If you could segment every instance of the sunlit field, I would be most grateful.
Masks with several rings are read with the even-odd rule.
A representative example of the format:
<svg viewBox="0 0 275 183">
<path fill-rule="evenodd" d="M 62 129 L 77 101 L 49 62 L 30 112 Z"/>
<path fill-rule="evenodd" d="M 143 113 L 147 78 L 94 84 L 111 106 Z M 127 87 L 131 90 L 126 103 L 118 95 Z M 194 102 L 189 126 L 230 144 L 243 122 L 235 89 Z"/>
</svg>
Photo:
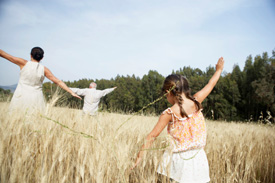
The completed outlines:
<svg viewBox="0 0 275 183">
<path fill-rule="evenodd" d="M 135 116 L 128 120 L 131 115 L 100 112 L 97 117 L 83 116 L 82 111 L 65 108 L 48 107 L 46 116 L 23 114 L 8 114 L 8 103 L 0 103 L 0 183 L 12 182 L 29 183 L 35 182 L 86 183 L 95 182 L 99 183 L 120 182 L 170 182 L 164 177 L 160 176 L 155 172 L 164 151 L 169 149 L 166 129 L 155 142 L 153 147 L 149 149 L 141 164 L 132 171 L 130 169 L 147 134 L 157 122 L 158 117 L 152 116 Z M 268 183 L 275 182 L 275 127 L 270 125 L 211 121 L 207 120 L 208 134 L 205 150 L 209 161 L 211 183 L 229 183 L 238 182 L 243 183 L 264 182 Z M 121 124 L 127 122 L 118 129 Z M 65 125 L 61 126 L 58 122 Z M 70 131 L 67 127 L 74 130 Z"/>
</svg>

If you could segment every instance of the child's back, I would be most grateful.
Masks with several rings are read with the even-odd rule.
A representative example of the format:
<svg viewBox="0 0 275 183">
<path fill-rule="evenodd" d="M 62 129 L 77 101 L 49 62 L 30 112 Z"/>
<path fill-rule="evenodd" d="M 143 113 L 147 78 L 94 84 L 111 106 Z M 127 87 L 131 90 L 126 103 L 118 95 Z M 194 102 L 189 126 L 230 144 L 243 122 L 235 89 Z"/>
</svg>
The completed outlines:
<svg viewBox="0 0 275 183">
<path fill-rule="evenodd" d="M 166 151 L 163 156 L 163 160 L 158 168 L 158 172 L 171 178 L 181 183 L 206 182 L 210 182 L 209 169 L 207 158 L 204 149 L 203 149 L 206 143 L 206 129 L 204 115 L 203 117 L 201 103 L 210 93 L 216 84 L 222 72 L 224 62 L 221 56 L 216 66 L 216 71 L 206 86 L 199 91 L 192 97 L 187 79 L 181 75 L 173 74 L 166 77 L 163 86 L 163 93 L 165 91 L 168 102 L 173 106 L 165 110 L 160 117 L 158 122 L 146 138 L 146 142 L 142 147 L 143 150 L 149 148 L 154 140 L 163 130 L 167 126 L 168 133 L 172 138 L 171 143 L 173 147 L 172 152 Z M 141 150 L 136 161 L 135 166 L 139 163 L 143 154 Z"/>
<path fill-rule="evenodd" d="M 182 108 L 186 111 L 187 115 L 189 115 L 193 113 L 198 110 L 196 105 L 194 101 L 191 100 L 186 98 L 187 99 L 183 99 L 184 101 L 182 105 Z M 176 115 L 183 117 L 180 114 L 180 108 L 178 104 L 174 104 L 171 108 L 174 112 L 176 114 L 178 114 Z"/>
<path fill-rule="evenodd" d="M 172 116 L 172 121 L 168 123 L 167 129 L 168 133 L 172 137 L 171 142 L 173 146 L 173 152 L 185 152 L 189 150 L 195 149 L 199 149 L 204 148 L 204 147 L 206 143 L 206 131 L 205 120 L 201 110 L 194 111 L 194 112 L 188 115 L 188 117 L 183 117 L 183 118 L 175 113 L 174 112 L 171 108 L 169 108 L 162 112 Z"/>
</svg>

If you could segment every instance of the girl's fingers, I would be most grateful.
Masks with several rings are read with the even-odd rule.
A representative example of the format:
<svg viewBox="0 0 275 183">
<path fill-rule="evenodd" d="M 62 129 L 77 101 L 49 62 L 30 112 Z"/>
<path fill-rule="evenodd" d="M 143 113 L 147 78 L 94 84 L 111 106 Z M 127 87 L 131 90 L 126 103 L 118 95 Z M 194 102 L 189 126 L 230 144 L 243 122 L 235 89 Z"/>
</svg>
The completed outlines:
<svg viewBox="0 0 275 183">
<path fill-rule="evenodd" d="M 216 70 L 222 70 L 224 65 L 224 61 L 223 57 L 220 57 L 216 65 Z"/>
</svg>

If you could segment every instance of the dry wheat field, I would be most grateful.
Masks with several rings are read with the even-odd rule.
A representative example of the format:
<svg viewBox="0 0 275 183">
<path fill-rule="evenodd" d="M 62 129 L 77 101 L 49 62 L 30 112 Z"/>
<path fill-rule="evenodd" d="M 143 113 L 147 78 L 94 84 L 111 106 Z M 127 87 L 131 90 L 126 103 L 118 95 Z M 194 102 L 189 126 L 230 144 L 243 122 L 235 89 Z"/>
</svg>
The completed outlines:
<svg viewBox="0 0 275 183">
<path fill-rule="evenodd" d="M 141 182 L 169 182 L 169 180 L 156 174 L 157 167 L 163 152 L 169 149 L 166 131 L 157 138 L 152 148 L 148 149 L 142 163 L 135 170 L 129 171 L 147 134 L 153 128 L 159 117 L 151 116 L 134 116 L 129 119 L 131 115 L 100 112 L 97 117 L 83 116 L 81 110 L 76 110 L 65 108 L 48 107 L 45 115 L 13 114 L 8 114 L 8 103 L 1 102 L 0 107 L 0 183 L 14 182 L 27 183 L 54 183 L 78 183 Z M 208 135 L 207 144 L 205 148 L 209 162 L 211 183 L 230 183 L 239 182 L 244 183 L 263 182 L 270 183 L 275 182 L 275 127 L 269 125 L 211 121 L 207 120 Z M 124 125 L 117 129 L 124 121 L 128 121 Z M 66 126 L 61 126 L 58 122 Z M 67 129 L 68 127 L 74 131 Z"/>
</svg>

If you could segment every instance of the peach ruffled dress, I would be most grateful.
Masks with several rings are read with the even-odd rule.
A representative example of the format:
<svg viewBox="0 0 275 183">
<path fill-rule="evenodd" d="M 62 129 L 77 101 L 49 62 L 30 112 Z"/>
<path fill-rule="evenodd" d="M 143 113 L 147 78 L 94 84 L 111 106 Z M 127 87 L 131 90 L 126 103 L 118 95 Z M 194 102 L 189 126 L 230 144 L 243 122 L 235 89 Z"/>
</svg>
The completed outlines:
<svg viewBox="0 0 275 183">
<path fill-rule="evenodd" d="M 209 167 L 208 162 L 205 151 L 203 149 L 206 143 L 206 129 L 205 120 L 201 110 L 195 112 L 184 118 L 179 117 L 169 108 L 162 113 L 166 113 L 172 116 L 172 121 L 168 125 L 167 129 L 168 133 L 171 137 L 172 151 L 166 151 L 163 156 L 163 160 L 158 168 L 158 173 L 165 175 L 180 183 L 204 183 L 210 181 L 209 172 Z"/>
</svg>

